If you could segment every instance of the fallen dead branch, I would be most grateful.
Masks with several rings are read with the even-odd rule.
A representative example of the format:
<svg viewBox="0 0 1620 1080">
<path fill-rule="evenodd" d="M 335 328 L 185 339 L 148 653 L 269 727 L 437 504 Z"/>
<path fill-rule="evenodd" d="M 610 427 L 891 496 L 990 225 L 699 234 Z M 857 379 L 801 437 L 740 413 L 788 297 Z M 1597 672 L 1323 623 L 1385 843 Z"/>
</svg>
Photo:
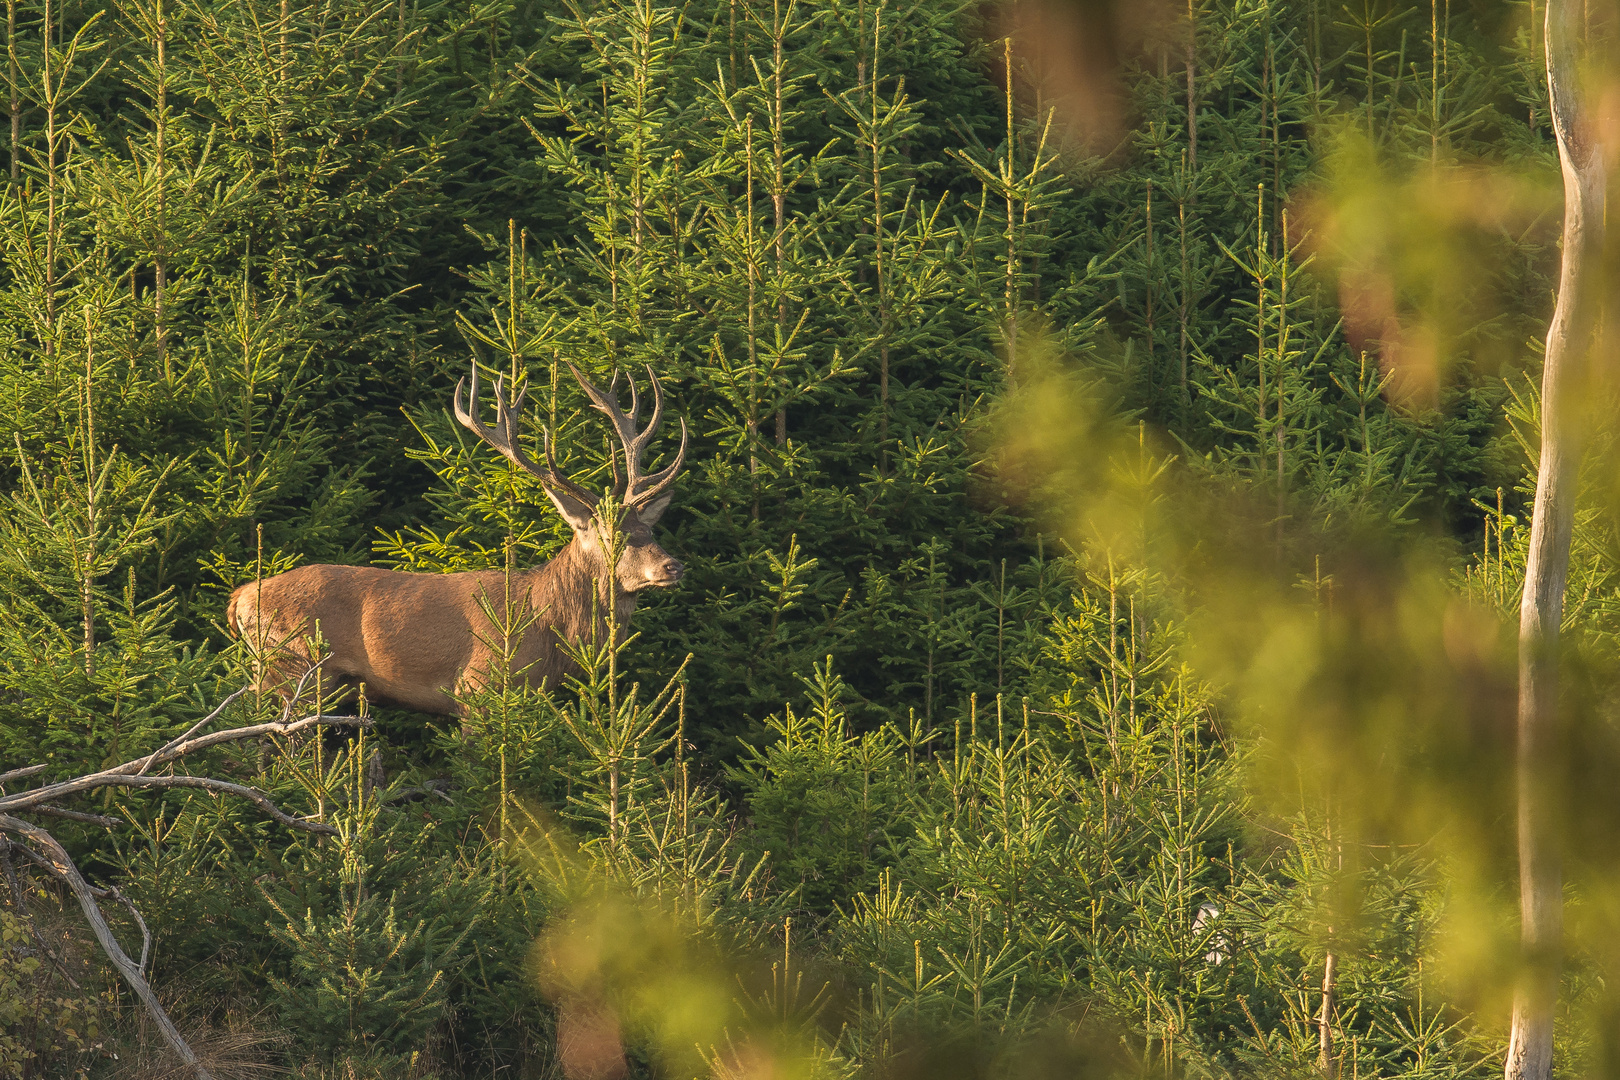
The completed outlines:
<svg viewBox="0 0 1620 1080">
<path fill-rule="evenodd" d="M 57 804 L 67 798 L 106 787 L 156 789 L 191 788 L 245 799 L 287 828 L 323 835 L 336 835 L 338 830 L 324 823 L 286 813 L 261 792 L 249 786 L 204 776 L 154 772 L 167 769 L 188 755 L 223 744 L 270 737 L 285 737 L 330 726 L 360 726 L 368 722 L 359 717 L 316 714 L 292 719 L 299 695 L 295 694 L 275 721 L 204 733 L 246 690 L 237 690 L 184 733 L 153 752 L 111 768 L 11 794 L 0 794 L 0 862 L 9 871 L 13 852 L 65 884 L 77 901 L 102 949 L 148 1011 L 169 1046 L 199 1080 L 213 1080 L 210 1073 L 181 1036 L 146 979 L 152 937 L 138 910 L 117 888 L 91 886 L 52 832 L 26 816 L 54 817 L 111 828 L 124 824 L 120 818 L 65 809 Z M 127 910 L 143 935 L 139 961 L 132 960 L 111 931 L 99 902 L 110 898 Z M 48 769 L 41 763 L 0 773 L 0 784 L 27 779 Z"/>
</svg>

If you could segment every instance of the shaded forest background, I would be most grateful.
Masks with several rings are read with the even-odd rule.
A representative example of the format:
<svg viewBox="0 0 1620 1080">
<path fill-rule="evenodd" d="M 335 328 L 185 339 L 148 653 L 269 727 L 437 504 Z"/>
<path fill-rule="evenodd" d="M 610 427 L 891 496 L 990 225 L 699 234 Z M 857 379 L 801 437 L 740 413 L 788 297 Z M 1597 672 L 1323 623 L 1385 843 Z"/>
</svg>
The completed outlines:
<svg viewBox="0 0 1620 1080">
<path fill-rule="evenodd" d="M 216 1075 L 463 1076 L 759 1075 L 770 1063 L 820 1075 L 1275 1074 L 1482 1076 L 1500 1071 L 1512 937 L 1511 669 L 1498 616 L 1516 609 L 1543 334 L 1558 260 L 1559 191 L 1535 4 L 1194 0 L 1185 7 L 813 0 L 311 3 L 306 0 L 138 0 L 109 4 L 8 2 L 9 178 L 0 194 L 0 470 L 0 770 L 44 761 L 55 778 L 113 764 L 162 744 L 247 681 L 250 660 L 220 625 L 231 587 L 306 562 L 355 562 L 428 572 L 538 563 L 568 539 L 535 483 L 471 441 L 447 414 L 451 388 L 472 362 L 522 383 L 576 478 L 606 484 L 605 431 L 566 372 L 659 374 L 694 443 L 660 542 L 690 568 L 679 588 L 644 599 L 624 651 L 557 695 L 491 687 L 466 726 L 377 705 L 364 736 L 220 752 L 206 765 L 340 828 L 337 839 L 291 835 L 209 795 L 130 793 L 79 800 L 126 826 L 54 823 L 82 866 L 129 897 L 153 929 L 153 980 Z M 16 856 L 0 913 L 0 1076 L 149 1075 L 165 1054 L 52 889 Z M 1601 786 L 1615 566 L 1602 485 L 1579 523 L 1571 612 L 1590 670 L 1583 780 Z M 1568 976 L 1560 1070 L 1607 1061 L 1602 891 L 1595 886 Z M 229 714 L 242 722 L 279 708 L 250 693 Z"/>
</svg>

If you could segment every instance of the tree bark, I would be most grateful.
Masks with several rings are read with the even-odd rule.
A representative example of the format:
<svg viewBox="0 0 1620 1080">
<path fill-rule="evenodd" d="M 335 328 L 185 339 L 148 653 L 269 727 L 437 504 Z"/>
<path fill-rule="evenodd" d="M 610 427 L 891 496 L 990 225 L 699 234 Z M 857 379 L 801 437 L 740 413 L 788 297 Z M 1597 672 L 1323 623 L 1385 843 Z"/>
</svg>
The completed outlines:
<svg viewBox="0 0 1620 1080">
<path fill-rule="evenodd" d="M 1519 644 L 1519 699 L 1516 784 L 1521 911 L 1521 972 L 1515 994 L 1504 1080 L 1548 1080 L 1551 1074 L 1562 930 L 1562 884 L 1556 799 L 1560 733 L 1558 644 L 1579 472 L 1582 427 L 1581 402 L 1588 399 L 1589 360 L 1597 317 L 1604 224 L 1604 167 L 1579 93 L 1578 40 L 1583 22 L 1582 0 L 1550 0 L 1545 27 L 1548 87 L 1565 188 L 1562 262 L 1557 303 L 1547 336 L 1542 388 L 1541 452 L 1521 609 Z"/>
<path fill-rule="evenodd" d="M 1325 956 L 1320 1008 L 1318 1016 L 1319 1038 L 1318 1071 L 1328 1080 L 1333 1080 L 1335 1072 L 1334 1061 L 1334 1042 L 1332 1028 L 1335 1007 L 1337 958 L 1334 952 L 1328 951 Z"/>
</svg>

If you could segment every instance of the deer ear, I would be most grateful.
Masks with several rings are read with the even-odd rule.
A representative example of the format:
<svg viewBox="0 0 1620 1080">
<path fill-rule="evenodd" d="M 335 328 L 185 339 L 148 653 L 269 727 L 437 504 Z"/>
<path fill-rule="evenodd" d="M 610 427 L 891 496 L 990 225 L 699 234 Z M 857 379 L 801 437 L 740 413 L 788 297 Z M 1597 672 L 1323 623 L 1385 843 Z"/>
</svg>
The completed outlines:
<svg viewBox="0 0 1620 1080">
<path fill-rule="evenodd" d="M 672 501 L 673 491 L 665 493 L 637 511 L 637 515 L 644 524 L 651 526 L 655 524 L 667 509 Z"/>
<path fill-rule="evenodd" d="M 548 485 L 542 485 L 549 499 L 567 523 L 576 531 L 584 531 L 590 526 L 593 516 L 593 508 L 565 491 L 555 489 Z"/>
</svg>

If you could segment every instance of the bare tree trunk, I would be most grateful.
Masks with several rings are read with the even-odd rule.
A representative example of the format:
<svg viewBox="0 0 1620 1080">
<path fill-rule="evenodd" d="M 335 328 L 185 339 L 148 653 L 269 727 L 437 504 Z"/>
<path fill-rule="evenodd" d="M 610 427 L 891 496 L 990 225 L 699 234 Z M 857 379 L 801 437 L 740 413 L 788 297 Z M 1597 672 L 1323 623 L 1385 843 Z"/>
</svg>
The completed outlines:
<svg viewBox="0 0 1620 1080">
<path fill-rule="evenodd" d="M 1337 958 L 1334 952 L 1328 951 L 1325 956 L 1323 980 L 1321 986 L 1321 1003 L 1318 1017 L 1319 1037 L 1318 1071 L 1329 1080 L 1334 1077 L 1334 1044 L 1332 1028 L 1335 1007 Z"/>
<path fill-rule="evenodd" d="M 1562 880 L 1555 806 L 1559 692 L 1558 645 L 1580 462 L 1580 403 L 1587 395 L 1588 364 L 1600 295 L 1597 285 L 1603 240 L 1604 167 L 1579 97 L 1578 38 L 1583 22 L 1583 0 L 1550 0 L 1546 15 L 1547 68 L 1552 117 L 1560 154 L 1565 192 L 1562 266 L 1556 308 L 1547 334 L 1542 392 L 1542 446 L 1521 609 L 1517 781 L 1520 878 L 1522 971 L 1515 995 L 1505 1080 L 1547 1080 L 1551 1075 L 1562 928 Z"/>
</svg>

